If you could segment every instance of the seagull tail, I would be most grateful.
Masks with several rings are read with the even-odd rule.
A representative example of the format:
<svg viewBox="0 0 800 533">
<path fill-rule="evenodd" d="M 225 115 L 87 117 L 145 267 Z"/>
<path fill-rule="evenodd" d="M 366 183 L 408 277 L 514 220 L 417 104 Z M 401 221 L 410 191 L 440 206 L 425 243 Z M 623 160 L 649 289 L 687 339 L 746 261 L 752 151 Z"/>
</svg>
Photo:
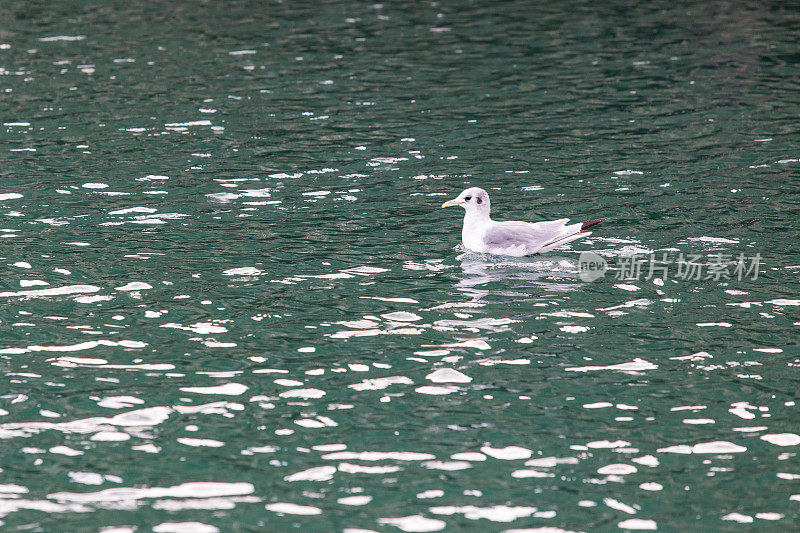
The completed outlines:
<svg viewBox="0 0 800 533">
<path fill-rule="evenodd" d="M 536 253 L 544 253 L 568 243 L 574 240 L 586 237 L 592 234 L 592 231 L 588 229 L 605 221 L 605 219 L 596 219 L 581 223 L 580 229 L 573 233 L 559 237 L 547 243 L 540 248 Z"/>
<path fill-rule="evenodd" d="M 592 227 L 601 223 L 605 221 L 605 219 L 595 219 L 589 221 L 583 222 L 581 227 L 581 231 L 585 231 Z"/>
</svg>

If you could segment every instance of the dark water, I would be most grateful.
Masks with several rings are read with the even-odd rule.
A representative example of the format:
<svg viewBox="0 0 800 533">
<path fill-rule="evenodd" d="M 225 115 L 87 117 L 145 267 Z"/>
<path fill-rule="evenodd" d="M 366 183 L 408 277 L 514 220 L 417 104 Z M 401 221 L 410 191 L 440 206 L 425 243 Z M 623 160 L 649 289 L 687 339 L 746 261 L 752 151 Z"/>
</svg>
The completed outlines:
<svg viewBox="0 0 800 533">
<path fill-rule="evenodd" d="M 2 241 L 0 355 L 6 383 L 0 396 L 0 517 L 7 531 L 544 531 L 788 531 L 797 529 L 800 488 L 798 400 L 800 233 L 798 229 L 799 10 L 786 4 L 547 2 L 320 3 L 308 2 L 10 2 L 0 3 L 0 235 Z M 522 259 L 481 257 L 460 250 L 460 214 L 437 207 L 467 186 L 485 187 L 499 219 L 608 218 L 600 233 L 544 256 Z M 669 257 L 669 277 L 622 275 L 633 253 Z M 617 270 L 590 284 L 579 277 L 578 256 L 593 250 Z M 701 280 L 676 277 L 680 254 L 705 265 Z M 735 275 L 740 253 L 749 267 L 759 253 L 757 274 Z M 718 255 L 727 275 L 708 276 Z"/>
</svg>

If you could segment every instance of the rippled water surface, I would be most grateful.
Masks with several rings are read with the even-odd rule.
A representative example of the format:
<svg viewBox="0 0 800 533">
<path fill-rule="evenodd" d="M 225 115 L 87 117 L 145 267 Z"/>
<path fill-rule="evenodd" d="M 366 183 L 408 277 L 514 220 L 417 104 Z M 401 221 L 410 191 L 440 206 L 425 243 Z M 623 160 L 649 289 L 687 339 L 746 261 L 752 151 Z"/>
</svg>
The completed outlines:
<svg viewBox="0 0 800 533">
<path fill-rule="evenodd" d="M 562 531 L 789 531 L 798 528 L 800 501 L 798 382 L 800 317 L 799 70 L 800 11 L 775 3 L 674 3 L 508 2 L 319 3 L 315 2 L 8 2 L 0 3 L 0 269 L 0 359 L 5 380 L 0 396 L 0 518 L 6 531 Z M 499 219 L 607 218 L 600 231 L 551 254 L 520 259 L 477 256 L 460 249 L 460 213 L 438 207 L 468 185 L 486 188 Z M 614 274 L 589 283 L 579 277 L 578 255 L 592 250 L 617 268 L 631 255 L 761 256 L 759 275 L 684 279 Z"/>
</svg>

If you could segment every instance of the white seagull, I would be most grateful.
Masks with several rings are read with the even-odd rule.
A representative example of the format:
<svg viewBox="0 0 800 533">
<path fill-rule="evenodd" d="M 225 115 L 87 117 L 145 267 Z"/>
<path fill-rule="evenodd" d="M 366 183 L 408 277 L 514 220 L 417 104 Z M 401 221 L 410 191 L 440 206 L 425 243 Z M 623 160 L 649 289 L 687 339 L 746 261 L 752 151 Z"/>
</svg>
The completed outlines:
<svg viewBox="0 0 800 533">
<path fill-rule="evenodd" d="M 519 257 L 539 253 L 544 253 L 574 240 L 588 236 L 592 233 L 589 229 L 606 219 L 596 219 L 580 223 L 570 224 L 567 218 L 557 220 L 532 223 L 521 221 L 507 221 L 503 222 L 493 221 L 490 217 L 490 201 L 487 191 L 477 187 L 465 189 L 457 198 L 445 202 L 441 207 L 462 206 L 465 210 L 462 232 L 462 243 L 466 249 L 476 252 Z"/>
</svg>

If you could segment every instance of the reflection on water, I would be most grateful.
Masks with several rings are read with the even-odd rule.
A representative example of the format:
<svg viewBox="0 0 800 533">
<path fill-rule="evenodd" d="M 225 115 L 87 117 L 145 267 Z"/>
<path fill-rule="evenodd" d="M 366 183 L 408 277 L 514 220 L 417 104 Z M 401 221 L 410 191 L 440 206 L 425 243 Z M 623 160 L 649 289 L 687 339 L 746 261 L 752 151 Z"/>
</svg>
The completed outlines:
<svg viewBox="0 0 800 533">
<path fill-rule="evenodd" d="M 466 252 L 456 257 L 465 276 L 456 283 L 455 287 L 469 297 L 473 303 L 479 303 L 483 300 L 491 300 L 497 303 L 500 299 L 520 301 L 539 297 L 550 292 L 564 292 L 579 288 L 577 264 L 576 260 L 551 254 L 519 258 L 495 256 Z M 567 284 L 560 280 L 571 280 Z"/>
</svg>

